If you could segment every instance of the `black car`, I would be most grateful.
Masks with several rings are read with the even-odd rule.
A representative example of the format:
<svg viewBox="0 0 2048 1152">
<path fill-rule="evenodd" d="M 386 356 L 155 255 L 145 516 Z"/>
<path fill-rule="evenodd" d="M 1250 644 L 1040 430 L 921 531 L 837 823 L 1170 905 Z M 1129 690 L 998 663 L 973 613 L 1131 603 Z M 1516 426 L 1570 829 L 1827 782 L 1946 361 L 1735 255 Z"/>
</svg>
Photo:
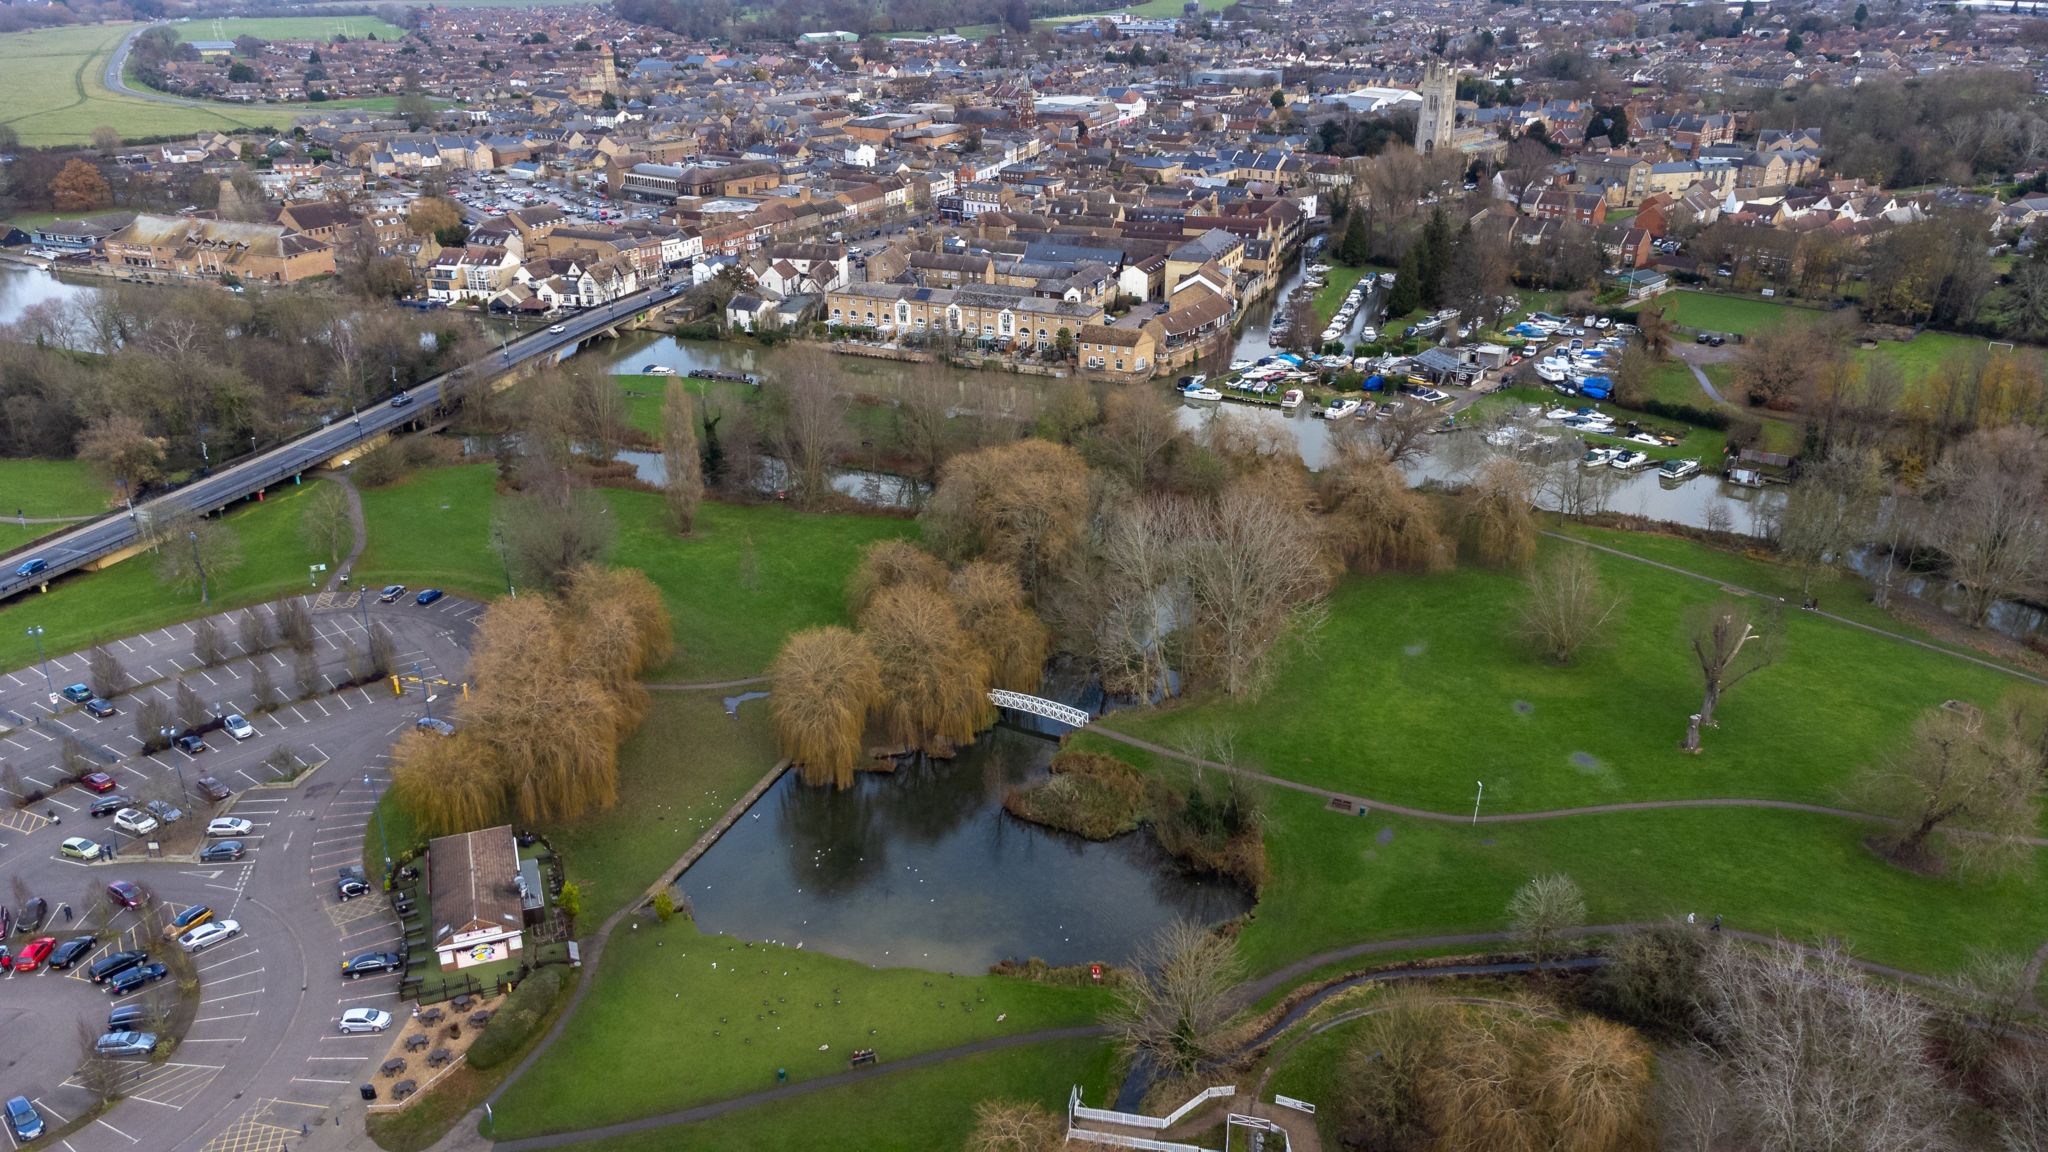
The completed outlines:
<svg viewBox="0 0 2048 1152">
<path fill-rule="evenodd" d="M 124 971 L 147 960 L 147 952 L 137 949 L 132 949 L 110 953 L 94 962 L 87 971 L 94 983 L 102 983 Z"/>
<path fill-rule="evenodd" d="M 402 393 L 393 397 L 388 405 L 393 408 L 399 408 L 407 406 L 412 403 L 412 397 L 408 394 Z"/>
<path fill-rule="evenodd" d="M 168 974 L 168 966 L 161 962 L 150 962 L 131 967 L 114 976 L 106 982 L 109 994 L 119 996 L 128 994 L 145 984 L 161 978 Z"/>
<path fill-rule="evenodd" d="M 352 865 L 338 868 L 336 881 L 339 898 L 343 901 L 368 894 L 369 890 L 366 873 L 362 867 Z"/>
<path fill-rule="evenodd" d="M 1696 344 L 1705 345 L 1709 343 L 1710 337 L 1709 333 L 1703 331 L 1696 334 L 1695 340 Z"/>
<path fill-rule="evenodd" d="M 68 969 L 89 954 L 97 943 L 97 935 L 88 934 L 69 939 L 58 945 L 50 954 L 46 963 L 49 968 L 59 970 Z"/>
<path fill-rule="evenodd" d="M 154 1014 L 149 1005 L 139 1003 L 118 1006 L 109 1013 L 107 1024 L 107 1032 L 132 1031 L 148 1031 L 154 1022 Z"/>
<path fill-rule="evenodd" d="M 368 952 L 350 958 L 342 962 L 341 969 L 343 975 L 352 980 L 364 976 L 397 971 L 403 968 L 403 958 L 396 952 Z"/>
<path fill-rule="evenodd" d="M 97 798 L 90 807 L 89 814 L 95 818 L 104 818 L 124 808 L 134 806 L 136 802 L 133 798 L 121 795 L 108 795 Z"/>
<path fill-rule="evenodd" d="M 96 718 L 103 719 L 115 715 L 117 710 L 111 702 L 103 698 L 95 697 L 86 702 L 84 706 L 85 711 Z"/>
<path fill-rule="evenodd" d="M 202 863 L 231 862 L 241 859 L 245 851 L 243 843 L 238 840 L 225 840 L 209 843 L 198 852 L 198 861 Z"/>
<path fill-rule="evenodd" d="M 33 897 L 23 906 L 16 925 L 16 931 L 26 934 L 33 934 L 41 930 L 49 914 L 49 906 L 47 900 L 41 897 Z"/>
<path fill-rule="evenodd" d="M 204 776 L 197 781 L 196 787 L 209 801 L 218 802 L 229 798 L 231 791 L 216 778 L 211 776 Z"/>
<path fill-rule="evenodd" d="M 199 735 L 189 732 L 178 737 L 175 743 L 177 748 L 189 755 L 196 755 L 207 750 L 207 746 Z"/>
</svg>

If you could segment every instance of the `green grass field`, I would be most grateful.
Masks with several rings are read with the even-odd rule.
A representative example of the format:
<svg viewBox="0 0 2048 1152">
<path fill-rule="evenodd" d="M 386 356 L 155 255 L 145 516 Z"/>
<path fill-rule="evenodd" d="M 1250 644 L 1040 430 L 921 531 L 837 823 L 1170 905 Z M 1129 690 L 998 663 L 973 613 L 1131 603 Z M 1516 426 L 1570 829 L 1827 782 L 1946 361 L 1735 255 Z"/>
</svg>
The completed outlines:
<svg viewBox="0 0 2048 1152">
<path fill-rule="evenodd" d="M 1107 1045 L 1086 1040 L 1031 1045 L 975 1056 L 762 1105 L 703 1122 L 568 1146 L 562 1152 L 723 1152 L 743 1148 L 753 1152 L 813 1152 L 827 1148 L 859 1149 L 863 1152 L 931 1152 L 962 1147 L 974 1125 L 974 1104 L 985 1098 L 1032 1101 L 1057 1114 L 1063 1109 L 1069 1088 L 1079 1084 L 1088 1103 L 1100 1107 L 1111 1090 L 1113 1061 Z"/>
<path fill-rule="evenodd" d="M 1317 337 L 1327 327 L 1348 293 L 1362 278 L 1371 273 L 1371 269 L 1332 266 L 1323 287 L 1314 293 L 1312 305 L 1317 325 Z"/>
<path fill-rule="evenodd" d="M 505 568 L 490 542 L 492 517 L 496 504 L 497 467 L 485 462 L 424 470 L 386 487 L 361 489 L 368 541 L 351 577 L 358 585 L 372 587 L 396 582 L 421 587 L 432 585 L 485 600 L 505 593 Z"/>
<path fill-rule="evenodd" d="M 1782 323 L 1812 323 L 1829 314 L 1824 311 L 1763 299 L 1722 295 L 1681 289 L 1658 297 L 1656 303 L 1673 324 L 1684 329 L 1748 335 Z"/>
<path fill-rule="evenodd" d="M 381 40 L 395 40 L 405 37 L 405 30 L 375 17 L 358 15 L 336 16 L 201 19 L 179 21 L 172 25 L 181 41 L 233 40 L 241 36 L 251 36 L 268 41 L 330 41 L 337 35 L 345 35 L 352 39 L 374 36 Z"/>
<path fill-rule="evenodd" d="M 1920 711 L 1956 697 L 1991 706 L 2018 682 L 1962 661 L 1798 612 L 1789 613 L 1783 657 L 1727 694 L 1699 757 L 1678 750 L 1687 717 L 1699 704 L 1698 674 L 1681 642 L 1683 610 L 1716 595 L 1708 584 L 1615 557 L 1596 557 L 1607 580 L 1627 598 L 1607 647 L 1563 668 L 1543 665 L 1510 636 L 1520 576 L 1468 568 L 1436 577 L 1387 576 L 1347 581 L 1333 597 L 1331 618 L 1312 651 L 1284 666 L 1263 699 L 1251 704 L 1192 703 L 1155 713 L 1116 714 L 1102 723 L 1170 746 L 1184 733 L 1229 729 L 1242 762 L 1287 778 L 1368 797 L 1453 812 L 1470 805 L 1474 779 L 1484 779 L 1489 811 L 1521 811 L 1621 800 L 1740 796 L 1832 803 L 1851 774 L 1895 746 Z M 1708 550 L 1670 540 L 1680 563 Z M 1855 597 L 1823 591 L 1831 606 Z"/>
<path fill-rule="evenodd" d="M 153 557 L 144 554 L 97 573 L 61 580 L 48 593 L 19 596 L 0 608 L 0 666 L 20 667 L 34 660 L 34 646 L 23 630 L 36 624 L 45 627 L 44 646 L 52 655 L 87 647 L 97 638 L 121 637 L 204 614 L 197 593 L 181 593 L 159 582 Z M 242 505 L 225 518 L 238 537 L 244 563 L 232 572 L 215 573 L 211 588 L 212 611 L 255 602 L 307 587 L 307 564 L 318 558 L 306 546 L 300 531 L 299 503 L 314 485 L 274 489 L 265 503 Z"/>
<path fill-rule="evenodd" d="M 106 512 L 114 501 L 114 491 L 96 476 L 88 465 L 75 460 L 8 459 L 0 461 L 0 509 L 0 519 L 21 512 L 30 517 L 87 516 Z"/>
<path fill-rule="evenodd" d="M 995 1036 L 1093 1022 L 1108 999 L 1103 989 L 1059 987 L 991 976 L 954 978 L 913 969 L 878 969 L 817 953 L 699 933 L 685 917 L 615 932 L 608 942 L 591 991 L 556 1042 L 497 1105 L 495 1135 L 500 1140 L 607 1124 L 773 1087 L 780 1068 L 795 1082 L 843 1070 L 853 1049 L 872 1046 L 887 1060 Z"/>
</svg>

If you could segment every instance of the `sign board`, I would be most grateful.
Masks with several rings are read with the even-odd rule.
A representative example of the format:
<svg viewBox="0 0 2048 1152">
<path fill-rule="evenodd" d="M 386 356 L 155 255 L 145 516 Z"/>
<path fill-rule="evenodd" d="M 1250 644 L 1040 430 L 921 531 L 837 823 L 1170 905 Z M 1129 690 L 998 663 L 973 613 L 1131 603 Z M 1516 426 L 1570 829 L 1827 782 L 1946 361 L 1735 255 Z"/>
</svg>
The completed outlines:
<svg viewBox="0 0 2048 1152">
<path fill-rule="evenodd" d="M 1316 1114 L 1316 1106 L 1307 1102 L 1283 1095 L 1276 1094 L 1272 1101 L 1277 1105 L 1290 1108 L 1311 1115 Z"/>
</svg>

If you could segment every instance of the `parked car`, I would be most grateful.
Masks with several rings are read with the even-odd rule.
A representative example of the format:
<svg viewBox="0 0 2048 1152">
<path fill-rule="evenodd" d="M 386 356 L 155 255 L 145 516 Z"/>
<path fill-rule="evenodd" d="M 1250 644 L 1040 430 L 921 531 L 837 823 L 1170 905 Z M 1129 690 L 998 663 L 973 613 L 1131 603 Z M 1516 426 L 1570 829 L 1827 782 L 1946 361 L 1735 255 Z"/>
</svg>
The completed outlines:
<svg viewBox="0 0 2048 1152">
<path fill-rule="evenodd" d="M 232 793 L 229 789 L 216 778 L 211 776 L 202 776 L 196 783 L 197 789 L 206 797 L 209 802 L 218 802 L 228 799 Z"/>
<path fill-rule="evenodd" d="M 110 995 L 121 996 L 129 994 L 146 984 L 162 978 L 170 972 L 167 965 L 161 962 L 149 962 L 132 967 L 107 981 L 106 986 Z"/>
<path fill-rule="evenodd" d="M 153 1011 L 149 1005 L 141 1003 L 131 1003 L 113 1008 L 109 1014 L 106 1028 L 108 1032 L 145 1030 L 155 1023 Z"/>
<path fill-rule="evenodd" d="M 114 778 L 107 773 L 95 771 L 86 773 L 79 778 L 78 782 L 80 786 L 95 793 L 104 794 L 113 791 L 117 784 Z"/>
<path fill-rule="evenodd" d="M 15 972 L 34 971 L 42 964 L 56 946 L 55 938 L 46 936 L 37 938 L 21 950 L 15 961 Z"/>
<path fill-rule="evenodd" d="M 6 1101 L 5 1108 L 8 1125 L 17 1143 L 26 1143 L 42 1136 L 44 1132 L 44 1122 L 31 1102 L 25 1096 L 16 1096 Z"/>
<path fill-rule="evenodd" d="M 238 837 L 250 834 L 254 826 L 252 822 L 244 818 L 230 816 L 215 818 L 208 823 L 205 834 L 209 837 Z"/>
<path fill-rule="evenodd" d="M 184 816 L 182 810 L 166 801 L 158 799 L 153 799 L 146 802 L 144 807 L 153 815 L 165 824 L 177 822 Z"/>
<path fill-rule="evenodd" d="M 147 953 L 140 949 L 128 949 L 107 954 L 89 966 L 88 973 L 93 983 L 102 983 L 130 967 L 147 960 Z"/>
<path fill-rule="evenodd" d="M 98 941 L 97 935 L 88 933 L 64 941 L 52 950 L 47 962 L 51 970 L 64 970 L 70 968 L 90 953 Z"/>
<path fill-rule="evenodd" d="M 81 837 L 72 837 L 64 840 L 60 846 L 60 853 L 64 857 L 87 861 L 97 860 L 100 855 L 100 847 L 97 842 Z"/>
<path fill-rule="evenodd" d="M 95 1042 L 95 1050 L 99 1055 L 111 1057 L 148 1056 L 156 1047 L 157 1039 L 154 1033 L 125 1031 L 105 1034 Z"/>
<path fill-rule="evenodd" d="M 382 1032 L 389 1028 L 392 1022 L 391 1014 L 378 1008 L 358 1008 L 346 1009 L 339 1022 L 339 1031 L 344 1034 L 371 1032 Z"/>
<path fill-rule="evenodd" d="M 434 734 L 445 737 L 452 737 L 455 733 L 455 727 L 450 723 L 441 719 L 429 717 L 421 717 L 416 723 L 416 728 L 420 731 Z"/>
<path fill-rule="evenodd" d="M 214 914 L 210 907 L 202 904 L 195 904 L 181 911 L 164 926 L 162 934 L 165 939 L 173 939 L 212 919 Z"/>
<path fill-rule="evenodd" d="M 366 976 L 401 970 L 404 962 L 401 956 L 394 952 L 367 952 L 344 960 L 341 965 L 341 973 L 351 980 Z"/>
<path fill-rule="evenodd" d="M 202 737 L 195 733 L 187 732 L 176 739 L 174 743 L 177 749 L 189 755 L 195 756 L 207 750 L 207 746 Z"/>
<path fill-rule="evenodd" d="M 383 603 L 393 603 L 406 592 L 407 586 L 400 584 L 392 584 L 384 587 L 378 595 L 378 602 Z"/>
<path fill-rule="evenodd" d="M 197 953 L 239 934 L 240 926 L 236 920 L 208 921 L 180 937 L 179 944 L 187 953 Z"/>
<path fill-rule="evenodd" d="M 135 908 L 141 905 L 145 898 L 143 891 L 131 882 L 123 880 L 113 880 L 106 885 L 106 891 L 110 901 L 123 908 Z"/>
<path fill-rule="evenodd" d="M 15 926 L 15 931 L 25 934 L 32 934 L 40 930 L 47 919 L 49 911 L 48 901 L 42 897 L 32 897 L 23 905 Z"/>
<path fill-rule="evenodd" d="M 197 860 L 202 863 L 232 862 L 241 859 L 245 852 L 244 843 L 239 840 L 221 840 L 208 844 L 197 853 Z"/>
<path fill-rule="evenodd" d="M 117 710 L 111 702 L 102 698 L 94 697 L 85 703 L 84 710 L 89 714 L 98 719 L 103 719 L 117 715 Z"/>
<path fill-rule="evenodd" d="M 49 566 L 43 558 L 33 558 L 18 566 L 16 570 L 16 577 L 24 578 L 44 572 Z"/>
<path fill-rule="evenodd" d="M 94 801 L 89 810 L 89 815 L 93 818 L 104 818 L 134 804 L 134 799 L 118 794 L 99 797 Z"/>
<path fill-rule="evenodd" d="M 133 808 L 123 808 L 115 814 L 113 822 L 116 828 L 134 835 L 146 835 L 157 830 L 160 826 L 156 818 L 145 811 Z"/>
<path fill-rule="evenodd" d="M 63 698 L 73 703 L 83 704 L 93 698 L 94 694 L 88 685 L 80 683 L 75 683 L 62 688 L 61 693 Z"/>
<path fill-rule="evenodd" d="M 239 714 L 230 714 L 223 719 L 223 729 L 234 739 L 238 741 L 249 739 L 255 735 L 256 731 L 249 721 Z"/>
<path fill-rule="evenodd" d="M 338 869 L 336 881 L 339 898 L 344 901 L 366 894 L 370 891 L 366 874 L 360 866 L 345 866 Z"/>
<path fill-rule="evenodd" d="M 425 606 L 433 604 L 444 596 L 444 592 L 437 588 L 430 588 L 422 591 L 414 598 L 417 606 Z"/>
</svg>

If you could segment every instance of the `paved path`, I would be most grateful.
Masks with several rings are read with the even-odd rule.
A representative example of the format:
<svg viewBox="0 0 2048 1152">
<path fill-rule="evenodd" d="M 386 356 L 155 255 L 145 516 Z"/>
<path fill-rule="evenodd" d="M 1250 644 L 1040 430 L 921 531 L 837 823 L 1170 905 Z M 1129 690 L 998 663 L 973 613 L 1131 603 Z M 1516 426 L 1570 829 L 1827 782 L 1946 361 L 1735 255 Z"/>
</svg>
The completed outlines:
<svg viewBox="0 0 2048 1152">
<path fill-rule="evenodd" d="M 325 587 L 326 592 L 333 592 L 341 587 L 341 578 L 351 572 L 367 543 L 367 527 L 359 492 L 345 476 L 337 471 L 328 471 L 324 478 L 336 484 L 345 495 L 353 534 L 352 546 L 346 557 L 330 571 Z"/>
<path fill-rule="evenodd" d="M 770 676 L 762 675 L 751 677 L 721 681 L 689 683 L 646 683 L 642 686 L 651 691 L 684 692 L 715 691 L 752 687 L 769 684 Z"/>
<path fill-rule="evenodd" d="M 1719 391 L 1698 365 L 1693 363 L 1689 360 L 1685 360 L 1686 365 L 1709 397 L 1718 404 L 1731 404 Z"/>
<path fill-rule="evenodd" d="M 113 52 L 102 78 L 105 87 L 114 93 L 154 103 L 177 106 L 199 107 L 214 111 L 221 111 L 229 106 L 216 102 L 180 97 L 145 87 L 130 86 L 125 80 L 125 64 L 136 38 L 150 26 L 136 28 L 127 34 Z"/>
</svg>

